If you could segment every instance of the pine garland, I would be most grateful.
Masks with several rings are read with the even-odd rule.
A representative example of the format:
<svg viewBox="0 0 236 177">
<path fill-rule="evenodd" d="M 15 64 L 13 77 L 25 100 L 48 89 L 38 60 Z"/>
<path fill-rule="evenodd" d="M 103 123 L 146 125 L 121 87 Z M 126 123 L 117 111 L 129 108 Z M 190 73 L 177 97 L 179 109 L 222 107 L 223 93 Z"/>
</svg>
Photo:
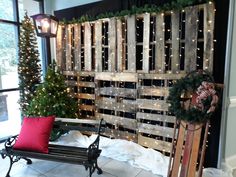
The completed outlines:
<svg viewBox="0 0 236 177">
<path fill-rule="evenodd" d="M 20 31 L 19 48 L 19 58 L 18 69 L 19 83 L 20 97 L 19 101 L 21 112 L 24 116 L 32 99 L 35 94 L 35 90 L 37 85 L 41 82 L 41 67 L 39 63 L 40 62 L 38 49 L 37 44 L 37 39 L 34 30 L 34 26 L 31 21 L 27 14 L 27 12 L 25 12 L 24 21 L 23 19 Z"/>
<path fill-rule="evenodd" d="M 205 3 L 213 0 L 173 0 L 168 3 L 165 3 L 165 4 L 161 6 L 151 5 L 146 4 L 144 7 L 138 7 L 134 6 L 129 10 L 125 10 L 119 11 L 115 13 L 110 12 L 106 12 L 98 15 L 95 17 L 87 15 L 87 14 L 82 16 L 78 19 L 73 18 L 71 21 L 66 21 L 68 20 L 64 19 L 61 21 L 60 22 L 61 25 L 68 24 L 81 23 L 89 21 L 94 21 L 99 19 L 115 17 L 122 18 L 128 15 L 128 16 L 136 14 L 141 14 L 146 12 L 151 13 L 158 13 L 170 10 L 178 10 L 182 9 L 187 6 L 190 6 L 196 4 Z"/>
<path fill-rule="evenodd" d="M 211 105 L 211 101 L 212 99 L 213 98 L 209 97 L 204 101 L 203 106 L 204 104 L 204 109 L 200 110 L 194 107 L 190 107 L 190 109 L 186 110 L 184 109 L 182 104 L 180 103 L 183 103 L 182 97 L 181 99 L 182 94 L 187 92 L 191 93 L 195 93 L 197 89 L 201 84 L 203 81 L 212 82 L 213 82 L 213 80 L 211 76 L 208 72 L 204 71 L 205 72 L 194 71 L 187 75 L 187 76 L 176 81 L 171 89 L 170 89 L 168 98 L 167 99 L 168 103 L 170 104 L 169 111 L 175 115 L 177 119 L 187 121 L 193 123 L 200 123 L 209 120 L 212 115 L 212 113 L 207 113 L 207 112 Z"/>
</svg>

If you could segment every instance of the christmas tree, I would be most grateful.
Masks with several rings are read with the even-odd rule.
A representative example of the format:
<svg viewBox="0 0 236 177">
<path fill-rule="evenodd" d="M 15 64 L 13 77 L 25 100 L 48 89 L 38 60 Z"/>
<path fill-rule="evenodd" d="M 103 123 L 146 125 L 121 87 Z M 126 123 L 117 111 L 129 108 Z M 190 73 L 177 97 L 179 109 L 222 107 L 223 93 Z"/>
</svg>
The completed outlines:
<svg viewBox="0 0 236 177">
<path fill-rule="evenodd" d="M 43 83 L 37 87 L 36 92 L 36 94 L 29 106 L 27 111 L 27 115 L 30 116 L 44 116 L 55 115 L 56 117 L 67 118 L 76 118 L 77 116 L 77 102 L 70 94 L 70 92 L 65 83 L 65 79 L 63 75 L 52 67 L 48 67 L 48 69 Z M 51 135 L 52 140 L 57 138 L 62 132 L 59 130 L 54 130 Z"/>
<path fill-rule="evenodd" d="M 37 44 L 37 39 L 34 31 L 34 27 L 28 16 L 26 11 L 23 21 L 22 22 L 22 23 L 20 31 L 19 48 L 19 58 L 18 69 L 19 83 L 20 97 L 19 102 L 22 113 L 24 116 L 32 99 L 35 94 L 35 89 L 37 85 L 41 82 L 41 67 L 39 63 L 39 54 Z"/>
</svg>

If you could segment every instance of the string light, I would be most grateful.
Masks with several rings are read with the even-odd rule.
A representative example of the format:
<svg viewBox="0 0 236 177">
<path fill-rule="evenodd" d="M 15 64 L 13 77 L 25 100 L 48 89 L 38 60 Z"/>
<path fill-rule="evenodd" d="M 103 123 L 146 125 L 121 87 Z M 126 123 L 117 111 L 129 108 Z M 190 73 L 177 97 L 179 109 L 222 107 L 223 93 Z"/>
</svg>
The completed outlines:
<svg viewBox="0 0 236 177">
<path fill-rule="evenodd" d="M 168 40 L 162 37 L 156 38 L 155 29 L 154 31 L 155 25 L 154 20 L 150 20 L 150 24 L 153 26 L 152 32 L 150 28 L 150 34 L 154 37 L 150 42 L 149 52 L 150 68 L 155 70 L 155 66 L 154 46 L 160 41 L 165 41 L 165 47 L 168 51 L 164 55 L 166 59 L 162 64 L 164 64 L 166 68 L 158 68 L 157 72 L 169 74 L 173 74 L 171 69 L 171 59 L 174 57 L 172 51 L 172 41 L 175 40 L 179 41 L 179 52 L 178 56 L 180 62 L 175 64 L 176 68 L 179 68 L 174 73 L 180 74 L 180 66 L 183 62 L 182 58 L 184 57 L 183 52 L 186 48 L 182 45 L 186 41 L 182 38 L 183 30 L 183 26 L 185 22 L 184 16 L 185 10 L 183 9 L 180 14 L 182 15 L 180 19 L 181 23 L 179 31 L 179 36 L 174 39 L 173 40 L 171 36 Z M 104 101 L 105 106 L 103 110 L 103 114 L 105 114 L 105 110 L 111 106 L 113 110 L 110 114 L 117 114 L 115 110 L 122 110 L 124 114 L 120 118 L 121 123 L 119 125 L 117 120 L 115 120 L 114 123 L 115 130 L 119 130 L 119 126 L 124 126 L 125 116 L 125 112 L 126 108 L 122 98 L 120 98 L 122 92 L 120 91 L 125 90 L 125 79 L 123 82 L 119 81 L 110 81 L 110 87 L 108 92 L 110 95 L 105 99 L 110 101 Z M 150 89 L 161 89 L 155 92 L 160 95 L 163 94 L 164 101 L 167 95 L 164 92 L 165 89 L 174 82 L 162 77 L 156 77 L 154 73 L 151 80 Z M 102 36 L 102 58 L 103 62 L 102 71 L 106 71 L 108 66 L 107 51 L 106 51 L 109 47 L 109 45 L 107 47 L 107 40 L 109 44 L 110 38 L 106 36 L 109 32 L 107 28 L 107 21 L 103 19 L 102 23 L 102 27 L 103 31 Z M 127 25 L 126 20 L 122 20 L 122 29 L 117 30 L 122 33 L 122 48 L 119 50 L 122 54 L 122 72 L 127 68 L 127 57 L 128 53 L 126 49 L 127 43 Z M 142 74 L 138 74 L 138 79 L 137 83 L 141 85 L 137 88 L 134 82 L 136 91 L 140 88 L 145 89 L 144 79 Z M 159 109 L 163 109 L 160 103 L 159 105 L 160 98 L 156 98 L 155 96 L 151 95 L 151 99 L 154 106 Z M 163 27 L 163 33 L 172 33 L 172 27 L 167 26 L 169 25 L 165 21 L 162 23 Z M 141 38 L 141 26 L 136 25 L 136 36 Z M 203 58 L 199 55 L 202 51 L 202 48 L 198 46 L 197 49 L 198 53 L 197 58 L 199 61 Z M 128 139 L 129 137 L 128 131 L 124 130 L 125 133 L 122 136 L 119 132 L 117 137 L 123 136 Z M 154 113 L 157 114 L 161 114 L 164 118 L 168 113 L 164 111 L 158 111 Z M 107 87 L 106 82 L 100 81 L 102 89 Z M 198 13 L 197 24 L 197 28 L 199 27 L 201 20 Z M 146 117 L 143 117 L 142 121 L 145 119 L 151 119 L 150 114 L 146 114 Z M 161 80 L 159 88 L 154 80 Z M 205 69 L 209 67 L 209 60 L 207 57 L 205 60 L 208 64 Z M 199 39 L 192 39 L 192 43 L 197 43 Z M 144 22 L 143 18 L 138 18 L 135 20 Z M 214 24 L 212 20 L 209 20 L 208 25 Z M 89 90 L 84 89 L 88 97 L 89 95 Z M 212 33 L 212 29 L 207 29 L 207 33 Z M 148 121 L 147 120 L 146 124 L 152 125 L 152 122 Z M 161 13 L 161 17 L 165 18 L 165 13 Z M 136 94 L 135 100 L 141 99 Z M 142 109 L 136 111 L 139 111 L 142 113 L 146 112 Z M 162 152 L 169 151 L 163 147 Z M 196 30 L 200 33 L 204 31 L 201 29 Z M 132 63 L 132 67 L 136 68 L 135 63 Z M 157 137 L 154 142 L 158 145 Z M 73 44 L 70 49 L 75 50 Z M 113 51 L 110 55 L 116 55 Z M 82 57 L 83 50 L 79 55 Z M 117 73 L 119 71 L 115 71 L 111 74 Z M 154 114 L 153 109 L 149 111 Z M 170 134 L 166 134 L 167 137 L 170 137 Z M 171 11 L 171 15 L 176 12 Z M 129 55 L 135 56 L 135 53 Z M 113 103 L 114 99 L 116 101 L 114 105 Z M 142 133 L 139 129 L 136 131 Z M 112 129 L 111 131 L 112 135 L 114 132 Z M 147 135 L 152 138 L 151 134 Z M 215 50 L 211 47 L 211 51 Z M 166 124 L 166 120 L 165 118 L 164 124 Z M 146 140 L 143 144 L 147 144 Z M 150 126 L 145 128 L 150 129 Z M 200 67 L 198 62 L 197 66 Z M 83 28 L 81 36 L 84 30 Z M 216 40 L 212 41 L 216 43 Z M 73 57 L 71 54 L 71 60 Z M 143 62 L 143 59 L 139 60 Z M 84 61 L 80 62 L 84 64 Z M 93 25 L 91 23 L 91 28 Z M 134 50 L 136 47 L 134 45 Z M 72 66 L 74 61 L 72 61 Z M 95 40 L 96 42 L 96 35 Z M 98 110 L 95 111 L 98 112 Z"/>
</svg>

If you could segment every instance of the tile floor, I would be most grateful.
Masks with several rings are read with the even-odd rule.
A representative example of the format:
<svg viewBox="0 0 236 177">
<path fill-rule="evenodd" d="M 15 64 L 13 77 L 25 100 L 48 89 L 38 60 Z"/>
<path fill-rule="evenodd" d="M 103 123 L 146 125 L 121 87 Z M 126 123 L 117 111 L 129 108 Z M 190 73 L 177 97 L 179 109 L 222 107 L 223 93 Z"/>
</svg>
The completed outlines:
<svg viewBox="0 0 236 177">
<path fill-rule="evenodd" d="M 88 177 L 89 173 L 85 170 L 84 166 L 78 165 L 74 165 L 65 163 L 61 163 L 32 159 L 34 164 L 27 165 L 23 159 L 13 165 L 11 172 L 11 177 Z M 99 166 L 103 169 L 103 174 L 99 175 L 95 172 L 93 173 L 92 177 L 161 177 L 153 174 L 151 172 L 147 171 L 137 168 L 133 167 L 127 163 L 114 160 L 104 157 L 100 156 L 98 162 Z M 7 171 L 9 166 L 9 162 L 8 158 L 3 160 L 0 156 L 0 177 L 4 177 Z"/>
</svg>

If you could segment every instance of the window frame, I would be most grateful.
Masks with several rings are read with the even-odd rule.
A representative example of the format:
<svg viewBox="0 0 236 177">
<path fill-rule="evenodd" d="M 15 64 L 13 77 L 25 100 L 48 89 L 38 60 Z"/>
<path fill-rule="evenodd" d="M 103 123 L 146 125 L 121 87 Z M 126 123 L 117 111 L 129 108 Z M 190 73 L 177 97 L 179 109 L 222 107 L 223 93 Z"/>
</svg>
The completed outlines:
<svg viewBox="0 0 236 177">
<path fill-rule="evenodd" d="M 20 28 L 22 24 L 20 23 L 19 8 L 19 1 L 17 0 L 12 0 L 13 2 L 13 13 L 14 17 L 13 21 L 9 20 L 1 19 L 0 17 L 0 23 L 3 24 L 8 24 L 15 25 L 15 26 L 17 29 L 16 35 L 17 35 L 16 39 L 18 44 L 18 42 L 20 37 Z M 14 88 L 0 89 L 0 93 L 11 92 L 15 91 L 19 91 L 19 87 L 16 87 Z M 33 0 L 39 3 L 39 9 L 40 13 L 44 13 L 44 1 L 42 0 Z M 39 47 L 42 47 L 42 56 L 46 55 L 45 54 L 45 49 L 44 51 L 45 46 L 45 42 L 42 41 L 42 46 Z M 0 139 L 0 143 L 2 143 L 9 137 L 3 137 L 1 138 Z M 19 60 L 19 56 L 18 55 L 16 59 L 17 61 Z M 18 49 L 19 49 L 18 45 L 17 48 Z"/>
</svg>

